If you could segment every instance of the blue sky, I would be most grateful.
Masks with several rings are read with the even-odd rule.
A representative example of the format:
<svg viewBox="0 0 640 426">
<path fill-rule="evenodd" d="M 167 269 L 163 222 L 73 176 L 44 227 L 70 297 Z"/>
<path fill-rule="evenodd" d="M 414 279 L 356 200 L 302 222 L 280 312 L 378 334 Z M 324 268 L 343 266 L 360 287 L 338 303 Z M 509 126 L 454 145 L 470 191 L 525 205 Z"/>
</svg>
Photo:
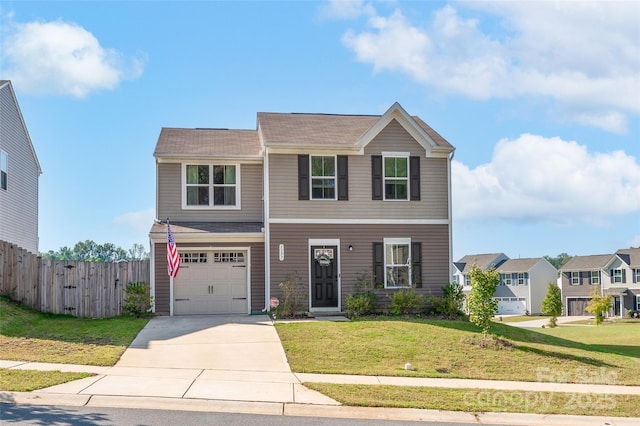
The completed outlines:
<svg viewBox="0 0 640 426">
<path fill-rule="evenodd" d="M 602 254 L 640 244 L 640 3 L 635 1 L 585 2 L 508 2 L 300 1 L 296 2 L 148 1 L 3 1 L 0 5 L 1 47 L 0 78 L 11 80 L 43 170 L 40 180 L 40 251 L 56 250 L 89 239 L 100 243 L 111 242 L 128 250 L 134 243 L 148 244 L 148 232 L 155 214 L 155 163 L 152 155 L 161 127 L 214 127 L 254 129 L 257 112 L 308 112 L 381 114 L 397 100 L 410 114 L 419 115 L 457 148 L 453 164 L 454 260 L 468 254 L 503 252 L 512 257 Z"/>
</svg>

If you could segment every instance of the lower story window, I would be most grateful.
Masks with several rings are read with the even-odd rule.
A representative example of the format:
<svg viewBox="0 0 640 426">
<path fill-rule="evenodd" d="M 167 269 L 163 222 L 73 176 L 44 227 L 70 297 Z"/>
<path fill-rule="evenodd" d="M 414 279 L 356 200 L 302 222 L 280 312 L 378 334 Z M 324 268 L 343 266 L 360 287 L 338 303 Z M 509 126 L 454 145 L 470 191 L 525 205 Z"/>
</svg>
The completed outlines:
<svg viewBox="0 0 640 426">
<path fill-rule="evenodd" d="M 385 287 L 410 287 L 412 284 L 411 257 L 410 249 L 411 245 L 410 239 L 385 239 Z"/>
<path fill-rule="evenodd" d="M 636 310 L 639 311 L 640 311 L 640 296 L 636 296 Z"/>
</svg>

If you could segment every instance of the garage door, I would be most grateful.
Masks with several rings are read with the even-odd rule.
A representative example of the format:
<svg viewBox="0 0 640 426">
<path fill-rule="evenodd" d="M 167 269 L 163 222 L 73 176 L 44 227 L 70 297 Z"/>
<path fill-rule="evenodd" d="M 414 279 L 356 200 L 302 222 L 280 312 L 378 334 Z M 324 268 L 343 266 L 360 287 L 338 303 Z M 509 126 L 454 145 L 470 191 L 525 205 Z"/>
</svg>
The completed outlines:
<svg viewBox="0 0 640 426">
<path fill-rule="evenodd" d="M 174 280 L 174 315 L 200 314 L 221 314 L 248 313 L 247 288 L 247 257 L 245 251 L 216 251 L 214 252 L 188 252 L 180 253 L 182 263 L 178 275 Z"/>
<path fill-rule="evenodd" d="M 586 311 L 586 307 L 590 300 L 590 298 L 567 298 L 567 316 L 576 316 L 591 315 Z"/>
<path fill-rule="evenodd" d="M 526 310 L 526 302 L 525 298 L 505 297 L 501 298 L 496 298 L 498 301 L 498 314 L 525 314 Z"/>
</svg>

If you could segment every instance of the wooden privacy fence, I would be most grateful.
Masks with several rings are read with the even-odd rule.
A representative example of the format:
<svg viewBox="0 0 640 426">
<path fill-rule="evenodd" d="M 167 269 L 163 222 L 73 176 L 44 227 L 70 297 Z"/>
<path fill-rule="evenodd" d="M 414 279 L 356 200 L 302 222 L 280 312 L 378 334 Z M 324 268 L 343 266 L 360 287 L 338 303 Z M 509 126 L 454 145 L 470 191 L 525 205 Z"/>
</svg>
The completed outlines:
<svg viewBox="0 0 640 426">
<path fill-rule="evenodd" d="M 98 318 L 111 317 L 121 314 L 124 302 L 126 285 L 130 282 L 150 282 L 150 260 L 111 263 L 101 262 L 64 261 L 42 258 L 7 242 L 0 241 L 0 294 L 29 306 L 42 312 L 74 315 L 72 316 Z"/>
</svg>

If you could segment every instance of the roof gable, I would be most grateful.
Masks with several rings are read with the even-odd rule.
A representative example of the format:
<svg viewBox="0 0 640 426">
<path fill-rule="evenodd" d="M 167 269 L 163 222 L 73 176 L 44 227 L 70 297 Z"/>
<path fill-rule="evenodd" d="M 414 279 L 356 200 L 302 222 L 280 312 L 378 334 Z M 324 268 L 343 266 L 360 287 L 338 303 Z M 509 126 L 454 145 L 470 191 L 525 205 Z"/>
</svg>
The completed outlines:
<svg viewBox="0 0 640 426">
<path fill-rule="evenodd" d="M 38 171 L 38 175 L 42 174 L 42 170 L 34 147 L 31 139 L 25 122 L 18 103 L 11 81 L 7 80 L 0 80 L 0 90 L 8 90 L 11 95 L 13 102 L 15 108 L 20 121 L 21 126 L 24 132 L 25 137 L 27 141 Z"/>
<path fill-rule="evenodd" d="M 395 119 L 424 149 L 427 155 L 431 154 L 434 150 L 448 153 L 455 149 L 449 143 L 423 121 L 418 117 L 412 117 L 403 109 L 397 101 L 357 140 L 356 146 L 363 148 L 367 145 L 385 128 Z"/>
<path fill-rule="evenodd" d="M 460 259 L 456 264 L 459 270 L 463 273 L 468 273 L 473 265 L 477 264 L 481 269 L 485 270 L 494 267 L 499 267 L 504 262 L 509 259 L 507 255 L 503 253 L 493 253 L 489 254 L 485 254 L 467 255 Z"/>
<path fill-rule="evenodd" d="M 640 248 L 632 248 L 628 249 L 622 249 L 617 251 L 616 254 L 628 265 L 632 268 L 640 268 Z"/>
</svg>

